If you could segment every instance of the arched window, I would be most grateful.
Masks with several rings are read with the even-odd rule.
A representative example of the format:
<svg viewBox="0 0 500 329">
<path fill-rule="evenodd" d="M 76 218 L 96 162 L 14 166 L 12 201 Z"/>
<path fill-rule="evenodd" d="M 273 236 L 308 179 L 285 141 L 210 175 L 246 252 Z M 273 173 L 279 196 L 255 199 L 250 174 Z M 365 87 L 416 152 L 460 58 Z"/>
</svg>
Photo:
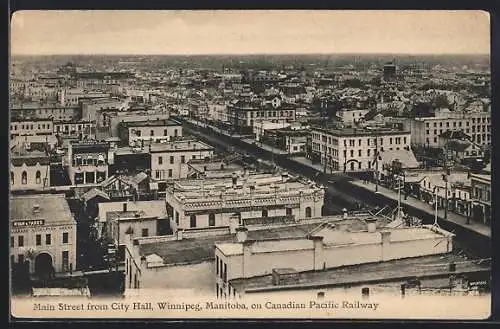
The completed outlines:
<svg viewBox="0 0 500 329">
<path fill-rule="evenodd" d="M 214 213 L 210 213 L 209 216 L 209 226 L 215 226 L 215 215 Z"/>
<path fill-rule="evenodd" d="M 11 181 L 11 185 L 14 185 L 15 180 L 14 179 L 14 174 L 11 170 L 10 177 Z"/>
<path fill-rule="evenodd" d="M 36 173 L 36 184 L 41 184 L 41 173 L 42 172 L 38 171 Z"/>
<path fill-rule="evenodd" d="M 268 211 L 269 210 L 265 209 L 263 210 L 262 211 L 262 217 L 264 218 L 268 217 Z"/>
<path fill-rule="evenodd" d="M 191 215 L 190 218 L 190 226 L 191 228 L 195 228 L 196 226 L 196 215 Z"/>
<path fill-rule="evenodd" d="M 311 207 L 306 207 L 305 212 L 305 217 L 308 218 L 312 217 L 312 212 Z"/>
<path fill-rule="evenodd" d="M 25 171 L 23 171 L 21 177 L 21 183 L 24 185 L 28 184 L 27 183 L 27 172 Z"/>
</svg>

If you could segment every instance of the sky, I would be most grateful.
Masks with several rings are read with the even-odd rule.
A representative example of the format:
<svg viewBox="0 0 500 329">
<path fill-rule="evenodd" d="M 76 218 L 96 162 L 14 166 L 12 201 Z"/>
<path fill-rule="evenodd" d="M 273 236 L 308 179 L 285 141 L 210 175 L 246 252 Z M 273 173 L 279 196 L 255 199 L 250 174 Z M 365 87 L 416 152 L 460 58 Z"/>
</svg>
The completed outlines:
<svg viewBox="0 0 500 329">
<path fill-rule="evenodd" d="M 346 11 L 341 10 L 315 11 L 272 11 L 268 10 L 250 11 L 191 11 L 187 10 L 153 11 L 20 11 L 13 14 L 11 24 L 11 55 L 102 54 L 166 54 L 178 55 L 209 54 L 234 54 L 381 53 L 408 54 L 490 54 L 490 28 L 489 13 L 482 11 Z"/>
</svg>

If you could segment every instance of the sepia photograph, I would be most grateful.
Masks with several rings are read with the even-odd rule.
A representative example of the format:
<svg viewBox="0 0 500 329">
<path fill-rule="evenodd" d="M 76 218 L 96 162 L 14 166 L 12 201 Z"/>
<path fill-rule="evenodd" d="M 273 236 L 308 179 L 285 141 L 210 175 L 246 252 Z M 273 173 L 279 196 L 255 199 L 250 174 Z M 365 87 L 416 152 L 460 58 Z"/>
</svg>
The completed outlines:
<svg viewBox="0 0 500 329">
<path fill-rule="evenodd" d="M 491 98 L 490 19 L 488 11 L 468 10 L 26 10 L 12 13 L 10 25 L 9 101 L 10 138 L 9 142 L 10 312 L 12 319 L 318 319 L 405 319 L 484 320 L 491 315 L 491 147 Z"/>
</svg>

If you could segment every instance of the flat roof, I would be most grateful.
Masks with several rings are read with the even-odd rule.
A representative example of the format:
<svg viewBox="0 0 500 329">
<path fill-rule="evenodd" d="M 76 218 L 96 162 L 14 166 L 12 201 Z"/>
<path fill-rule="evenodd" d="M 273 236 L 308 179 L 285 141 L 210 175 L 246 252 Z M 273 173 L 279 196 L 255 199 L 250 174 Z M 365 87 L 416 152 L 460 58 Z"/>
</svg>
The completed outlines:
<svg viewBox="0 0 500 329">
<path fill-rule="evenodd" d="M 274 285 L 272 274 L 248 278 L 242 278 L 234 279 L 229 281 L 235 290 L 242 292 L 282 290 L 287 289 L 305 289 L 317 287 L 357 285 L 380 281 L 400 280 L 406 282 L 407 278 L 417 277 L 456 274 L 463 272 L 484 271 L 490 267 L 477 265 L 472 262 L 465 264 L 460 264 L 455 272 L 449 273 L 449 263 L 460 263 L 468 260 L 464 257 L 450 252 L 450 254 L 426 256 L 373 263 L 346 266 L 318 271 L 298 272 L 298 282 L 288 284 Z"/>
<path fill-rule="evenodd" d="M 76 223 L 64 194 L 39 194 L 35 195 L 10 196 L 10 218 L 11 222 L 21 220 L 39 220 L 43 219 L 47 224 L 68 224 L 72 225 Z M 34 211 L 36 204 L 39 210 L 38 212 Z"/>
<path fill-rule="evenodd" d="M 204 151 L 213 150 L 214 147 L 203 142 L 196 140 L 179 140 L 175 141 L 170 141 L 163 143 L 156 143 L 150 144 L 150 153 L 157 153 L 168 152 L 175 151 L 173 152 L 182 151 Z"/>
<path fill-rule="evenodd" d="M 120 126 L 121 125 L 125 127 L 148 127 L 169 126 L 179 126 L 183 125 L 181 123 L 171 119 L 163 119 L 159 120 L 135 121 L 120 122 Z"/>
<path fill-rule="evenodd" d="M 390 128 L 384 129 L 375 129 L 351 128 L 346 128 L 342 129 L 334 128 L 325 128 L 316 126 L 312 126 L 312 130 L 320 131 L 325 133 L 339 137 L 367 136 L 373 136 L 378 135 L 376 136 L 387 135 L 397 135 L 410 134 L 410 131 L 405 130 L 391 129 Z"/>
</svg>

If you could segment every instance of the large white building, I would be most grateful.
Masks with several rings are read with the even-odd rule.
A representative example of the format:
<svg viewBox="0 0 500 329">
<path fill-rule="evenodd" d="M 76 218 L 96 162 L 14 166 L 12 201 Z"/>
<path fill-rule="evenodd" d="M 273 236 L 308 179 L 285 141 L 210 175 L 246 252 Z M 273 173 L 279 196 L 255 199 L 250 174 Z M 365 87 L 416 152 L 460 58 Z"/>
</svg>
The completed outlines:
<svg viewBox="0 0 500 329">
<path fill-rule="evenodd" d="M 214 148 L 207 144 L 197 140 L 179 140 L 162 143 L 149 144 L 149 152 L 151 155 L 151 175 L 154 180 L 163 181 L 183 178 L 187 178 L 188 168 L 187 163 L 192 159 L 201 159 L 210 158 L 213 156 Z"/>
<path fill-rule="evenodd" d="M 182 126 L 179 122 L 169 119 L 165 120 L 152 120 L 136 122 L 120 122 L 118 128 L 118 134 L 121 139 L 130 146 L 142 146 L 142 144 L 148 145 L 150 143 L 159 143 L 169 141 L 173 138 L 182 137 Z"/>
<path fill-rule="evenodd" d="M 448 110 L 442 110 L 436 112 L 434 117 L 424 117 L 412 119 L 410 123 L 410 129 L 412 136 L 412 145 L 438 148 L 440 145 L 439 136 L 447 131 L 461 131 L 471 138 L 472 142 L 479 145 L 490 145 L 492 141 L 491 136 L 491 112 L 474 111 L 468 112 L 452 112 Z"/>
<path fill-rule="evenodd" d="M 412 152 L 410 146 L 410 132 L 406 131 L 389 128 L 385 129 L 351 128 L 337 129 L 328 129 L 317 127 L 313 127 L 311 131 L 312 135 L 312 153 L 328 171 L 363 171 L 375 169 L 376 154 L 387 151 L 404 150 L 408 152 Z"/>
<path fill-rule="evenodd" d="M 224 242 L 216 244 L 215 250 L 216 268 L 215 283 L 218 296 L 232 297 L 237 294 L 231 284 L 231 280 L 257 277 L 272 274 L 278 269 L 293 269 L 292 272 L 319 271 L 343 266 L 382 262 L 406 258 L 448 253 L 452 251 L 454 234 L 433 226 L 392 229 L 385 228 L 378 230 L 373 222 L 367 229 L 353 230 L 355 229 L 344 230 L 333 225 L 321 225 L 308 236 L 286 239 L 270 239 L 258 241 L 247 238 L 247 229 L 241 227 L 237 235 L 237 242 Z M 238 297 L 243 297 L 245 291 L 237 291 Z"/>
<path fill-rule="evenodd" d="M 255 219 L 266 220 L 270 223 L 288 216 L 292 221 L 306 218 L 321 217 L 324 203 L 324 189 L 311 182 L 302 182 L 295 179 L 289 179 L 287 174 L 282 175 L 270 174 L 244 174 L 226 178 L 209 178 L 193 180 L 186 180 L 175 182 L 168 192 L 166 198 L 167 210 L 171 219 L 171 225 L 174 232 L 180 229 L 187 230 L 204 228 L 233 227 L 250 223 Z"/>
<path fill-rule="evenodd" d="M 11 196 L 9 205 L 11 230 L 10 239 L 10 253 L 11 263 L 23 263 L 27 261 L 30 272 L 40 276 L 49 275 L 53 273 L 66 272 L 76 269 L 76 223 L 64 195 L 43 194 L 41 195 Z"/>
</svg>

